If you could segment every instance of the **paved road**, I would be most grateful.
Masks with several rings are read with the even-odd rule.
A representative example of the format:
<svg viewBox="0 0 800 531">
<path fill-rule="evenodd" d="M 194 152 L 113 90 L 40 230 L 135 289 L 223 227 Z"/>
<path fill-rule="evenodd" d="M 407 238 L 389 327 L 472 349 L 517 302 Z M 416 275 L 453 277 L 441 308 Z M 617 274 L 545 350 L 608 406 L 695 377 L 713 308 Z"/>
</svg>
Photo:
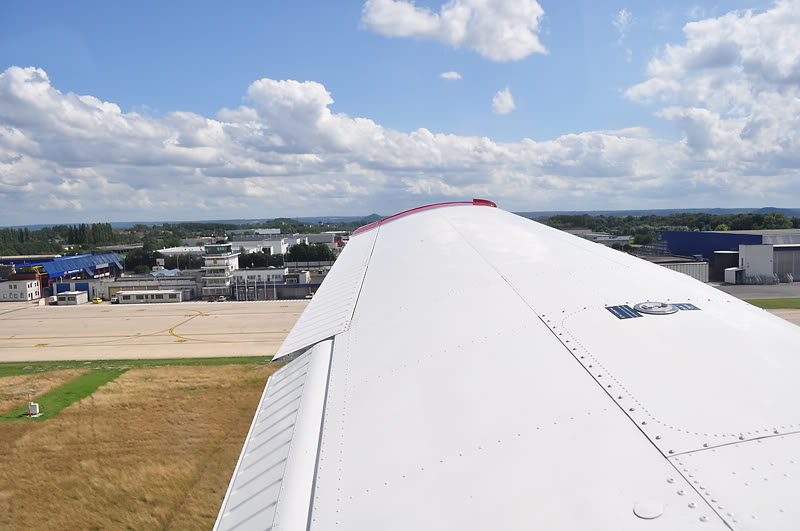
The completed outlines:
<svg viewBox="0 0 800 531">
<path fill-rule="evenodd" d="M 800 282 L 796 282 L 789 284 L 763 285 L 745 285 L 709 284 L 729 294 L 741 299 L 787 298 L 788 297 L 800 297 Z"/>
</svg>

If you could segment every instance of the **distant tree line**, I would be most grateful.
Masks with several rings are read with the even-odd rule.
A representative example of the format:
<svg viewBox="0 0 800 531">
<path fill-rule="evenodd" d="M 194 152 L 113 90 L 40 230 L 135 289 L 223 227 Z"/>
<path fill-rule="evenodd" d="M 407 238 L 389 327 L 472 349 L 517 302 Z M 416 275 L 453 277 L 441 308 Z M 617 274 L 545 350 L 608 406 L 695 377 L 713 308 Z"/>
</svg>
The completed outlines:
<svg viewBox="0 0 800 531">
<path fill-rule="evenodd" d="M 278 254 L 274 255 L 262 252 L 255 252 L 249 253 L 243 250 L 240 250 L 239 263 L 239 268 L 263 268 L 272 266 L 279 267 L 284 264 L 285 255 Z"/>
<path fill-rule="evenodd" d="M 332 261 L 336 259 L 336 255 L 334 251 L 324 243 L 318 243 L 312 244 L 300 243 L 290 247 L 288 254 L 288 261 L 292 262 L 313 261 Z"/>
<path fill-rule="evenodd" d="M 27 228 L 13 229 L 9 228 L 0 229 L 0 255 L 58 254 L 62 252 L 62 246 L 56 241 L 56 237 L 52 230 L 30 230 Z"/>
<path fill-rule="evenodd" d="M 790 218 L 782 212 L 773 212 L 764 214 L 716 214 L 694 213 L 678 213 L 665 216 L 654 215 L 642 216 L 594 216 L 586 214 L 578 215 L 557 215 L 543 220 L 547 224 L 558 229 L 586 228 L 596 232 L 606 232 L 617 235 L 644 235 L 653 233 L 658 230 L 677 230 L 688 231 L 781 229 L 800 228 L 800 218 Z"/>
<path fill-rule="evenodd" d="M 253 223 L 197 222 L 169 223 L 151 225 L 140 223 L 125 229 L 114 229 L 110 223 L 77 224 L 73 225 L 61 224 L 34 230 L 27 228 L 0 228 L 0 255 L 61 254 L 77 254 L 101 252 L 99 246 L 142 242 L 144 246 L 142 253 L 131 253 L 129 257 L 136 264 L 144 267 L 155 259 L 153 253 L 158 249 L 183 245 L 183 240 L 202 236 L 223 237 L 226 232 L 235 229 L 252 230 L 260 228 L 278 228 L 283 233 L 317 233 L 334 230 L 349 231 L 381 217 L 372 215 L 362 220 L 334 223 L 308 223 L 288 218 L 279 218 L 268 221 Z M 332 260 L 334 255 L 329 249 L 316 246 L 294 250 L 299 261 L 314 260 Z M 253 256 L 253 267 L 263 267 L 259 264 L 273 265 L 277 259 Z M 73 246 L 70 251 L 64 251 L 64 245 Z"/>
<path fill-rule="evenodd" d="M 88 245 L 109 245 L 117 243 L 117 238 L 113 229 L 110 223 L 95 223 L 93 224 L 84 224 L 68 226 L 65 240 L 67 244 Z"/>
</svg>

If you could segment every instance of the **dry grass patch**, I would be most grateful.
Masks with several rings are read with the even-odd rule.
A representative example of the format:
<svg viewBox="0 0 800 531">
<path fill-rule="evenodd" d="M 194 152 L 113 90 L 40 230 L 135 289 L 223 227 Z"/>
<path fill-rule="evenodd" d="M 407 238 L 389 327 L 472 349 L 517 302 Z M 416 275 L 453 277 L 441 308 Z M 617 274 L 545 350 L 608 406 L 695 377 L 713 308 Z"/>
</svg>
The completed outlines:
<svg viewBox="0 0 800 531">
<path fill-rule="evenodd" d="M 63 410 L 57 417 L 40 423 L 4 423 L 0 428 L 0 529 L 210 529 L 214 522 L 266 380 L 276 368 L 251 365 L 199 366 L 132 369 L 90 396 Z M 30 500 L 38 500 L 33 509 L 25 508 Z M 39 377 L 50 377 L 57 373 L 46 373 Z"/>
<path fill-rule="evenodd" d="M 51 389 L 61 385 L 85 372 L 79 369 L 73 369 L 40 374 L 25 374 L 0 378 L 0 414 L 26 404 L 29 391 L 33 397 L 46 393 Z"/>
</svg>

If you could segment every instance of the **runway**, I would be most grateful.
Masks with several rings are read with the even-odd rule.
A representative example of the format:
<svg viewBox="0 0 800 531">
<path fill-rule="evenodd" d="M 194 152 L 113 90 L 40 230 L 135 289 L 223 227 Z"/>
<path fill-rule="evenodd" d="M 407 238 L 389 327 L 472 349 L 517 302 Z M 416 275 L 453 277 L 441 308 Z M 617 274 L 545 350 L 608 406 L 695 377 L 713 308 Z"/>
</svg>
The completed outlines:
<svg viewBox="0 0 800 531">
<path fill-rule="evenodd" d="M 195 302 L 140 305 L 85 304 L 77 306 L 34 306 L 28 303 L 0 303 L 0 361 L 88 360 L 269 355 L 274 354 L 306 306 L 308 301 L 209 302 Z"/>
</svg>

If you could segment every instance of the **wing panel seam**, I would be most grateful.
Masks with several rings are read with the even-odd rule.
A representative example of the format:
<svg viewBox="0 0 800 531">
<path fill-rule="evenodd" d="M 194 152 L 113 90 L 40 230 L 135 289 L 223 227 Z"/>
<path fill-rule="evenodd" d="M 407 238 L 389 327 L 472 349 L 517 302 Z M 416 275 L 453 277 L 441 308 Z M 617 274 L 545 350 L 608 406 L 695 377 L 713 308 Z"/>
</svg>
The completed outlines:
<svg viewBox="0 0 800 531">
<path fill-rule="evenodd" d="M 317 443 L 317 451 L 311 489 L 310 493 L 309 502 L 308 514 L 306 526 L 306 531 L 310 530 L 312 520 L 313 504 L 315 493 L 321 453 L 323 435 L 325 423 L 331 374 L 333 363 L 333 354 L 335 347 L 336 338 L 335 336 L 330 339 L 331 343 L 331 347 L 329 355 L 328 371 L 326 380 L 326 384 L 323 402 L 322 413 L 320 421 L 319 436 Z"/>
</svg>

